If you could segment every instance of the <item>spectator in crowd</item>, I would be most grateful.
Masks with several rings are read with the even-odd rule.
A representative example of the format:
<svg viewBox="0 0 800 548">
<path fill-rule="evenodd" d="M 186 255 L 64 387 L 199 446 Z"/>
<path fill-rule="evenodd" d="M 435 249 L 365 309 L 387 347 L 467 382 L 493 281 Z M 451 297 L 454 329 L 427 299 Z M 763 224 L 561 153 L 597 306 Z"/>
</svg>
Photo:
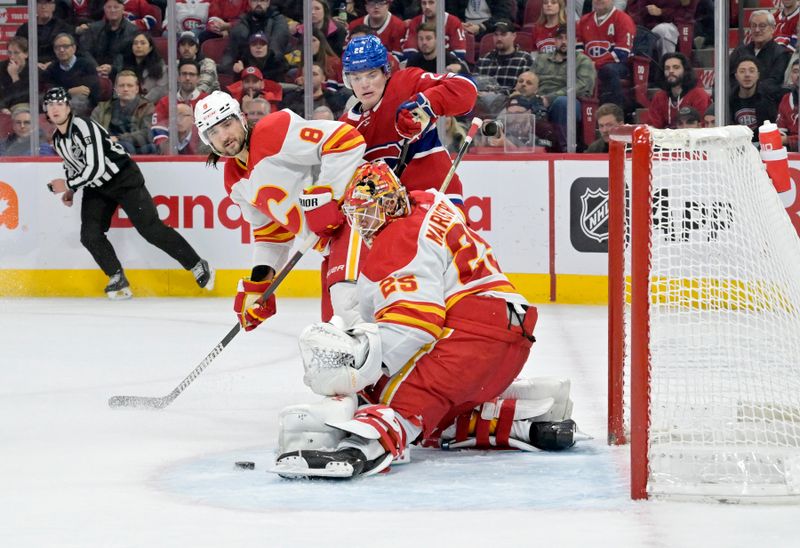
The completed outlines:
<svg viewBox="0 0 800 548">
<path fill-rule="evenodd" d="M 577 31 L 577 48 L 587 54 L 594 62 L 599 82 L 599 98 L 601 103 L 614 103 L 624 108 L 624 98 L 621 80 L 629 77 L 630 73 L 627 64 L 633 44 L 633 38 L 636 33 L 636 27 L 631 17 L 614 6 L 612 0 L 592 0 L 593 11 L 579 19 Z"/>
<path fill-rule="evenodd" d="M 349 27 L 351 31 L 355 28 L 361 25 L 365 25 L 372 29 L 387 49 L 390 52 L 399 60 L 403 59 L 402 47 L 406 32 L 406 27 L 403 21 L 389 12 L 389 0 L 367 0 L 366 5 L 367 15 L 351 22 Z"/>
<path fill-rule="evenodd" d="M 619 106 L 613 103 L 606 103 L 597 108 L 596 114 L 597 124 L 600 137 L 589 145 L 585 152 L 588 153 L 608 153 L 609 149 L 609 139 L 612 131 L 624 123 L 624 112 Z"/>
<path fill-rule="evenodd" d="M 80 33 L 80 51 L 97 64 L 97 72 L 99 76 L 110 77 L 114 63 L 118 56 L 128 49 L 133 39 L 140 31 L 136 26 L 125 18 L 124 7 L 124 0 L 104 0 L 104 19 L 90 24 Z"/>
<path fill-rule="evenodd" d="M 781 89 L 785 72 L 790 60 L 791 54 L 787 49 L 775 42 L 773 38 L 775 29 L 775 19 L 767 10 L 757 10 L 751 14 L 750 21 L 751 36 L 752 40 L 749 44 L 743 44 L 734 49 L 729 59 L 731 89 L 736 86 L 738 80 L 736 69 L 741 59 L 748 57 L 755 57 L 759 76 L 759 93 L 771 99 L 777 103 L 782 95 Z"/>
<path fill-rule="evenodd" d="M 242 97 L 241 106 L 248 123 L 254 124 L 271 112 L 271 106 L 267 99 L 260 97 L 251 97 L 246 95 Z"/>
<path fill-rule="evenodd" d="M 705 112 L 711 102 L 711 98 L 701 83 L 696 80 L 690 61 L 681 53 L 674 52 L 663 55 L 661 64 L 664 76 L 664 82 L 661 89 L 652 98 L 648 113 L 650 125 L 657 128 L 676 128 L 680 109 L 685 106 L 693 107 L 697 112 Z"/>
<path fill-rule="evenodd" d="M 407 59 L 413 54 L 419 52 L 418 41 L 418 30 L 424 24 L 436 30 L 436 0 L 419 0 L 423 13 L 412 19 L 409 23 L 404 42 L 404 54 Z M 463 61 L 466 57 L 466 43 L 465 32 L 461 20 L 445 11 L 445 22 L 444 26 L 446 51 L 456 55 Z M 429 72 L 437 72 L 433 70 Z"/>
<path fill-rule="evenodd" d="M 156 154 L 156 148 L 152 142 L 151 129 L 154 109 L 154 105 L 140 94 L 139 76 L 133 71 L 126 69 L 117 73 L 115 81 L 114 91 L 116 97 L 108 101 L 101 102 L 92 110 L 91 118 L 107 130 L 110 136 L 110 140 L 119 144 L 130 154 Z"/>
<path fill-rule="evenodd" d="M 531 151 L 537 144 L 535 129 L 537 122 L 532 111 L 532 102 L 525 98 L 519 96 L 510 98 L 507 106 L 498 118 L 500 122 L 498 134 L 487 138 L 487 143 L 493 147 L 501 147 L 507 150 L 526 150 Z"/>
<path fill-rule="evenodd" d="M 74 35 L 75 30 L 73 26 L 66 22 L 55 17 L 54 14 L 56 7 L 55 0 L 37 0 L 36 17 L 36 25 L 38 45 L 38 67 L 43 70 L 48 67 L 49 63 L 55 60 L 53 45 L 56 36 L 60 34 L 67 34 Z M 16 32 L 16 36 L 29 39 L 29 22 L 20 26 Z"/>
<path fill-rule="evenodd" d="M 199 100 L 208 95 L 198 89 L 199 73 L 199 65 L 195 60 L 181 59 L 178 66 L 179 86 L 176 101 L 190 104 L 193 109 Z M 156 104 L 151 127 L 153 138 L 153 143 L 158 147 L 162 154 L 166 154 L 169 149 L 168 139 L 169 135 L 169 96 L 165 96 Z"/>
<path fill-rule="evenodd" d="M 550 53 L 538 53 L 533 68 L 533 73 L 538 79 L 538 90 L 532 93 L 540 96 L 544 105 L 548 110 L 548 119 L 555 127 L 555 136 L 559 150 L 566 150 L 567 100 L 567 25 L 560 25 L 554 35 L 554 43 L 555 49 Z M 582 52 L 576 52 L 576 97 L 583 97 L 593 95 L 596 77 L 595 66 L 591 59 Z M 524 95 L 530 95 L 532 86 L 529 81 L 530 77 L 523 78 L 524 73 L 519 77 L 523 79 L 522 89 L 518 90 Z M 580 104 L 576 99 L 576 121 L 581 121 L 581 111 Z"/>
<path fill-rule="evenodd" d="M 269 39 L 269 49 L 275 52 L 277 56 L 281 57 L 287 52 L 290 36 L 286 18 L 275 7 L 270 5 L 270 0 L 248 0 L 248 11 L 241 15 L 238 22 L 232 27 L 230 31 L 228 48 L 221 64 L 225 66 L 230 66 L 246 52 L 250 36 L 260 32 Z"/>
<path fill-rule="evenodd" d="M 322 105 L 323 106 L 316 107 L 312 115 L 312 120 L 325 120 L 334 121 L 335 119 L 334 114 L 328 106 Z"/>
<path fill-rule="evenodd" d="M 703 116 L 703 126 L 708 128 L 716 126 L 716 122 L 715 109 L 713 102 L 705 112 Z"/>
<path fill-rule="evenodd" d="M 406 50 L 407 58 L 405 67 L 418 67 L 428 72 L 437 72 L 436 39 L 436 29 L 435 22 L 427 21 L 419 26 L 416 31 L 417 37 L 414 41 L 415 48 L 412 50 Z M 447 51 L 445 57 L 445 67 L 447 72 L 470 74 L 461 59 L 452 52 Z"/>
<path fill-rule="evenodd" d="M 444 123 L 444 131 L 442 135 L 442 143 L 448 152 L 452 154 L 457 153 L 466 138 L 466 130 L 459 122 L 455 116 L 448 116 L 443 117 Z"/>
<path fill-rule="evenodd" d="M 278 82 L 284 82 L 288 69 L 288 65 L 283 57 L 270 49 L 268 39 L 266 35 L 262 33 L 256 33 L 250 37 L 247 51 L 240 56 L 236 62 L 229 67 L 221 67 L 221 71 L 233 73 L 237 79 L 241 79 L 241 74 L 245 67 L 254 67 L 258 68 L 265 78 Z"/>
<path fill-rule="evenodd" d="M 96 104 L 99 98 L 99 84 L 97 67 L 91 58 L 76 55 L 77 47 L 75 39 L 72 35 L 64 33 L 56 36 L 53 44 L 56 60 L 43 72 L 42 79 L 45 87 L 64 87 L 70 95 L 72 109 L 78 116 L 88 116 Z"/>
<path fill-rule="evenodd" d="M 327 0 L 312 0 L 311 18 L 313 30 L 318 31 L 324 35 L 328 44 L 336 57 L 341 57 L 347 36 L 347 27 L 340 21 L 331 17 L 331 10 Z M 301 23 L 297 28 L 296 32 L 300 34 L 304 34 L 304 27 Z"/>
<path fill-rule="evenodd" d="M 14 36 L 9 39 L 7 46 L 8 59 L 0 62 L 0 109 L 7 111 L 12 106 L 19 103 L 28 103 L 29 97 L 28 50 L 28 44 L 27 39 L 19 36 Z"/>
<path fill-rule="evenodd" d="M 320 106 L 325 106 L 329 107 L 337 119 L 343 113 L 349 94 L 336 92 L 327 88 L 324 84 L 325 77 L 322 65 L 315 63 L 312 68 L 312 74 L 313 82 L 312 86 L 313 106 L 315 109 Z M 300 116 L 305 116 L 304 93 L 302 89 L 287 92 L 284 96 L 283 106 L 292 110 Z"/>
<path fill-rule="evenodd" d="M 182 155 L 199 155 L 206 156 L 211 152 L 211 148 L 200 140 L 198 132 L 194 124 L 194 118 L 193 109 L 188 103 L 179 103 L 177 106 L 177 120 L 176 124 L 178 133 L 177 154 Z M 165 152 L 162 147 L 162 154 L 167 154 L 170 152 Z"/>
<path fill-rule="evenodd" d="M 515 8 L 514 0 L 446 0 L 446 11 L 458 17 L 463 23 L 464 30 L 474 36 L 477 44 L 483 35 L 494 32 L 496 23 L 500 21 L 506 22 L 513 19 Z"/>
<path fill-rule="evenodd" d="M 141 32 L 135 35 L 129 47 L 124 49 L 115 66 L 116 70 L 129 69 L 136 73 L 139 83 L 139 92 L 148 101 L 154 104 L 168 93 L 168 73 L 166 65 L 156 47 L 152 37 L 147 33 Z"/>
<path fill-rule="evenodd" d="M 0 142 L 0 156 L 31 156 L 31 145 L 32 121 L 31 112 L 28 103 L 17 103 L 10 109 L 12 122 L 12 133 L 4 140 Z M 47 143 L 41 131 L 40 132 L 40 141 L 39 154 L 45 156 L 53 156 L 55 153 L 51 146 Z"/>
<path fill-rule="evenodd" d="M 629 14 L 637 26 L 643 27 L 658 37 L 657 59 L 667 53 L 676 52 L 679 35 L 675 22 L 680 12 L 687 9 L 682 4 L 681 0 L 629 0 L 625 11 Z"/>
<path fill-rule="evenodd" d="M 797 28 L 800 23 L 800 1 L 796 0 L 781 0 L 781 6 L 774 14 L 776 25 L 774 33 L 774 38 L 775 42 L 793 52 L 796 50 L 797 38 Z"/>
<path fill-rule="evenodd" d="M 233 25 L 238 19 L 247 9 L 248 4 L 247 0 L 212 0 L 208 8 L 208 18 L 204 27 L 199 33 L 198 37 L 200 42 L 215 38 L 227 37 Z"/>
<path fill-rule="evenodd" d="M 333 91 L 343 88 L 343 81 L 341 57 L 336 55 L 331 48 L 322 32 L 318 30 L 314 29 L 312 33 L 312 45 L 313 63 L 318 63 L 325 68 L 326 86 Z M 299 49 L 292 52 L 294 77 L 292 81 L 299 86 L 303 86 L 304 78 L 302 73 L 303 61 L 302 50 Z"/>
<path fill-rule="evenodd" d="M 199 64 L 200 71 L 197 88 L 201 91 L 209 94 L 213 91 L 220 89 L 217 70 L 217 64 L 215 60 L 204 57 L 200 49 L 199 41 L 196 35 L 190 31 L 183 31 L 178 40 L 178 56 L 179 60 L 183 59 L 194 60 Z"/>
<path fill-rule="evenodd" d="M 282 101 L 283 97 L 283 90 L 279 83 L 264 78 L 260 70 L 256 67 L 247 67 L 241 73 L 241 80 L 228 86 L 226 91 L 235 99 L 241 103 L 244 97 L 262 97 L 271 103 L 276 105 Z"/>
<path fill-rule="evenodd" d="M 565 0 L 543 0 L 539 17 L 535 23 L 532 31 L 533 45 L 534 49 L 540 53 L 552 53 L 557 49 L 556 40 L 556 35 L 559 28 L 566 25 L 566 17 Z"/>
<path fill-rule="evenodd" d="M 732 90 L 729 96 L 729 116 L 732 124 L 748 126 L 754 132 L 753 141 L 757 140 L 757 129 L 766 120 L 775 120 L 777 115 L 777 104 L 773 99 L 762 91 L 760 79 L 759 65 L 756 58 L 752 56 L 740 56 L 734 68 L 737 85 Z"/>
<path fill-rule="evenodd" d="M 491 77 L 495 79 L 502 90 L 509 92 L 515 86 L 518 76 L 523 72 L 530 69 L 533 64 L 533 60 L 530 54 L 519 49 L 515 43 L 516 37 L 516 29 L 515 24 L 508 20 L 497 21 L 494 27 L 494 37 L 495 49 L 484 57 L 478 59 L 477 70 L 478 75 Z"/>
<path fill-rule="evenodd" d="M 781 132 L 783 144 L 791 151 L 798 151 L 798 83 L 800 80 L 800 58 L 792 63 L 790 75 L 790 81 L 792 86 L 789 92 L 784 95 L 778 108 L 778 114 L 776 124 Z"/>
<path fill-rule="evenodd" d="M 55 17 L 64 20 L 74 27 L 77 34 L 83 31 L 78 30 L 81 25 L 86 25 L 103 18 L 103 9 L 102 0 L 59 0 L 56 6 Z"/>
<path fill-rule="evenodd" d="M 697 110 L 690 106 L 683 106 L 678 112 L 676 128 L 680 129 L 689 128 L 702 128 L 701 123 L 700 116 Z"/>
</svg>

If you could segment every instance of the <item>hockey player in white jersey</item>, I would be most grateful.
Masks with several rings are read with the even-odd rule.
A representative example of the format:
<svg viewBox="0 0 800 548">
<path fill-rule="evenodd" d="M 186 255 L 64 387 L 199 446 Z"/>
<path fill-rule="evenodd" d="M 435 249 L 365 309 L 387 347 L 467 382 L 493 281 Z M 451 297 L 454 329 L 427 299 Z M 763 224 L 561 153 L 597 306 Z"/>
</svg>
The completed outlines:
<svg viewBox="0 0 800 548">
<path fill-rule="evenodd" d="M 456 447 L 491 447 L 556 450 L 570 447 L 574 443 L 568 380 L 547 378 L 514 381 L 528 359 L 538 312 L 519 294 L 501 270 L 488 244 L 466 224 L 461 212 L 441 193 L 434 190 L 407 192 L 384 162 L 361 165 L 347 189 L 343 207 L 349 221 L 371 247 L 357 284 L 361 317 L 371 319 L 344 331 L 336 322 L 312 324 L 300 336 L 300 347 L 305 369 L 304 382 L 317 394 L 330 397 L 317 404 L 286 407 L 281 414 L 279 455 L 274 471 L 285 477 L 348 477 L 378 473 L 395 461 L 403 461 L 410 443 Z M 356 406 L 356 393 L 367 403 Z"/>
<path fill-rule="evenodd" d="M 230 198 L 240 207 L 243 217 L 253 228 L 253 265 L 251 275 L 240 282 L 234 308 L 241 325 L 249 332 L 277 312 L 274 295 L 262 303 L 258 299 L 269 286 L 275 274 L 287 261 L 295 236 L 314 232 L 321 238 L 316 248 L 321 251 L 345 221 L 339 205 L 346 186 L 362 159 L 365 149 L 364 139 L 354 128 L 342 122 L 319 120 L 305 120 L 289 110 L 280 110 L 265 116 L 253 127 L 248 126 L 237 102 L 227 93 L 217 91 L 198 102 L 195 108 L 195 122 L 201 139 L 213 149 L 208 162 L 214 166 L 221 156 L 227 159 L 224 170 L 224 184 Z M 328 277 L 334 311 L 349 321 L 355 321 L 355 288 L 353 284 L 337 283 L 340 279 Z"/>
</svg>

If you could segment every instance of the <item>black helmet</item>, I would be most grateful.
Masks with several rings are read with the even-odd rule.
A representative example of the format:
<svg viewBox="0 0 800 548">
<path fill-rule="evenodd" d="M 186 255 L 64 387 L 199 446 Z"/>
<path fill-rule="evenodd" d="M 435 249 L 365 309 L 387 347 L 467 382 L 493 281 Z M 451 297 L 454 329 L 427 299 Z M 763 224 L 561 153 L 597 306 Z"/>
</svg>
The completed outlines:
<svg viewBox="0 0 800 548">
<path fill-rule="evenodd" d="M 64 102 L 68 104 L 70 103 L 70 98 L 69 94 L 65 88 L 61 87 L 56 87 L 47 91 L 44 96 L 43 101 L 43 108 L 46 112 L 46 107 L 49 103 L 53 103 Z"/>
</svg>

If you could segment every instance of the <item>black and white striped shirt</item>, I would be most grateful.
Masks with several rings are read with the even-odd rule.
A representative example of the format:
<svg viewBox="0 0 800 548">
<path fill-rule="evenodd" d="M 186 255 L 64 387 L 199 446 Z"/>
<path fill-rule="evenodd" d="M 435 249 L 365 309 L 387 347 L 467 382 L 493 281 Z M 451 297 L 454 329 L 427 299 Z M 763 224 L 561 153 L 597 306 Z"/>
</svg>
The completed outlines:
<svg viewBox="0 0 800 548">
<path fill-rule="evenodd" d="M 127 153 L 119 144 L 112 141 L 106 129 L 91 119 L 78 116 L 72 116 L 64 134 L 57 128 L 54 133 L 54 147 L 58 155 L 62 158 L 68 187 L 73 190 L 86 186 L 99 187 L 106 183 L 122 170 L 129 167 L 132 161 Z"/>
</svg>

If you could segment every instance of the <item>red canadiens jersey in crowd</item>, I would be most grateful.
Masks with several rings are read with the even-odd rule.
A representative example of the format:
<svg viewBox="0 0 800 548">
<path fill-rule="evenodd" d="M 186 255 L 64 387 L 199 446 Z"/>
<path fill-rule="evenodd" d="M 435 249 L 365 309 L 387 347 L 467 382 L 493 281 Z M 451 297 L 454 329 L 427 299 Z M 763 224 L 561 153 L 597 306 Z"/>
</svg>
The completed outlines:
<svg viewBox="0 0 800 548">
<path fill-rule="evenodd" d="M 421 348 L 442 336 L 447 312 L 460 300 L 469 295 L 486 295 L 500 298 L 512 303 L 527 304 L 501 270 L 488 243 L 467 226 L 460 211 L 437 190 L 410 192 L 412 207 L 411 214 L 393 221 L 376 235 L 358 280 L 359 305 L 362 318 L 373 318 L 378 325 L 383 351 L 382 361 L 393 375 Z"/>
<path fill-rule="evenodd" d="M 792 150 L 797 150 L 798 120 L 798 107 L 794 93 L 787 93 L 782 97 L 778 110 L 778 114 L 776 124 L 782 133 L 789 136 L 789 143 Z"/>
<path fill-rule="evenodd" d="M 158 101 L 155 107 L 152 119 L 151 133 L 155 144 L 159 144 L 163 140 L 169 138 L 169 97 L 165 96 Z M 198 101 L 209 94 L 195 89 L 189 101 L 184 101 L 179 98 L 179 102 L 187 103 L 191 105 L 193 111 Z"/>
<path fill-rule="evenodd" d="M 355 170 L 362 162 L 365 147 L 363 137 L 349 125 L 337 121 L 319 120 L 306 120 L 289 110 L 281 110 L 265 116 L 253 127 L 247 166 L 234 157 L 226 160 L 224 172 L 224 185 L 229 196 L 241 209 L 243 218 L 251 225 L 255 247 L 253 255 L 254 265 L 269 265 L 277 271 L 286 262 L 295 234 L 306 235 L 307 230 L 298 199 L 307 186 L 329 186 L 335 199 L 340 199 Z"/>
<path fill-rule="evenodd" d="M 546 27 L 543 23 L 539 23 L 534 26 L 532 34 L 533 40 L 533 46 L 535 50 L 541 53 L 551 53 L 555 51 L 555 35 L 558 25 L 553 27 Z"/>
<path fill-rule="evenodd" d="M 464 59 L 466 55 L 466 35 L 461 21 L 455 16 L 445 13 L 445 48 L 461 58 Z M 428 20 L 421 14 L 411 20 L 404 41 L 403 51 L 406 56 L 410 53 L 418 51 L 417 37 L 418 27 Z"/>
<path fill-rule="evenodd" d="M 654 95 L 648 110 L 649 124 L 657 128 L 662 129 L 666 128 L 675 129 L 677 126 L 679 109 L 683 107 L 691 107 L 695 109 L 702 119 L 711 102 L 711 98 L 699 82 L 694 88 L 684 95 L 675 100 L 670 97 L 665 90 L 660 90 Z"/>
<path fill-rule="evenodd" d="M 590 57 L 598 68 L 608 63 L 625 63 L 632 50 L 636 27 L 631 17 L 622 11 L 612 7 L 610 12 L 603 20 L 599 20 L 594 12 L 584 15 L 579 21 L 577 31 L 577 47 Z"/>
<path fill-rule="evenodd" d="M 800 20 L 800 7 L 797 7 L 794 11 L 788 14 L 784 15 L 782 10 L 778 10 L 773 14 L 776 22 L 773 38 L 775 42 L 793 51 L 796 49 L 797 37 L 797 27 Z"/>
<path fill-rule="evenodd" d="M 389 14 L 384 24 L 377 28 L 373 27 L 368 21 L 369 15 L 353 20 L 349 25 L 349 32 L 359 25 L 366 25 L 373 29 L 385 47 L 400 60 L 402 60 L 403 43 L 406 31 L 405 23 L 396 16 Z"/>
<path fill-rule="evenodd" d="M 248 0 L 177 0 L 175 5 L 176 17 L 179 31 L 191 31 L 205 28 L 209 18 L 218 18 L 230 23 L 248 10 L 249 4 Z"/>
<path fill-rule="evenodd" d="M 407 68 L 392 75 L 388 81 L 382 98 L 374 108 L 362 113 L 359 104 L 342 115 L 341 120 L 355 126 L 364 137 L 367 145 L 365 161 L 384 160 L 391 166 L 395 166 L 402 150 L 403 139 L 395 130 L 395 117 L 398 107 L 421 92 L 427 97 L 434 111 L 441 116 L 456 116 L 465 114 L 473 108 L 477 95 L 477 89 L 470 79 L 453 74 L 442 75 L 425 72 L 418 68 Z M 401 177 L 403 184 L 410 190 L 424 190 L 430 188 L 439 188 L 452 163 L 449 155 L 439 140 L 436 128 L 432 127 L 418 140 L 410 145 L 407 157 L 407 166 Z M 448 196 L 458 203 L 462 202 L 461 182 L 456 174 L 447 189 Z"/>
</svg>

